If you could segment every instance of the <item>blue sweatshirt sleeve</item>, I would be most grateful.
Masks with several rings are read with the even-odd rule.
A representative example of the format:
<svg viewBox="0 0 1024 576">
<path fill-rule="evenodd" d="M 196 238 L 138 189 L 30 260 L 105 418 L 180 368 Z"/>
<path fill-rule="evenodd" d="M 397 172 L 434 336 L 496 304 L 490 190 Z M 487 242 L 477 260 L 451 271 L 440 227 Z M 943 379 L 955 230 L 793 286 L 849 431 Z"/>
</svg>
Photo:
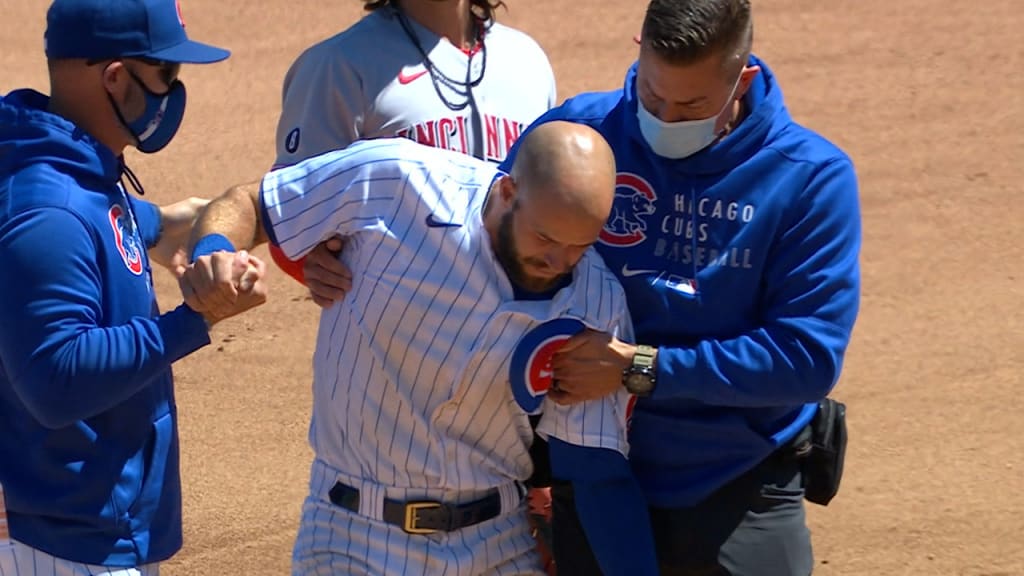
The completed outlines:
<svg viewBox="0 0 1024 576">
<path fill-rule="evenodd" d="M 96 254 L 99 249 L 81 219 L 62 208 L 44 208 L 20 214 L 0 234 L 0 256 L 6 281 L 0 284 L 0 359 L 16 393 L 40 424 L 57 429 L 104 412 L 138 392 L 174 362 L 210 342 L 203 316 L 184 305 L 157 317 L 138 317 L 123 325 L 102 327 L 102 291 Z"/>
<path fill-rule="evenodd" d="M 858 311 L 860 288 L 859 259 L 861 227 L 857 182 L 853 165 L 845 158 L 824 166 L 810 183 L 794 207 L 796 212 L 771 249 L 766 269 L 760 326 L 737 337 L 703 340 L 689 347 L 659 347 L 657 362 L 658 379 L 653 398 L 685 397 L 711 405 L 753 407 L 787 405 L 815 402 L 826 396 L 838 379 Z"/>
<path fill-rule="evenodd" d="M 156 245 L 159 241 L 161 229 L 161 218 L 159 207 L 147 201 L 128 195 L 126 195 L 130 204 L 136 220 L 141 238 L 147 249 Z"/>
<path fill-rule="evenodd" d="M 578 517 L 597 562 L 605 576 L 657 576 L 659 572 L 647 503 L 626 459 L 618 451 L 574 445 L 552 436 L 548 438 L 552 471 L 554 476 L 572 483 Z"/>
</svg>

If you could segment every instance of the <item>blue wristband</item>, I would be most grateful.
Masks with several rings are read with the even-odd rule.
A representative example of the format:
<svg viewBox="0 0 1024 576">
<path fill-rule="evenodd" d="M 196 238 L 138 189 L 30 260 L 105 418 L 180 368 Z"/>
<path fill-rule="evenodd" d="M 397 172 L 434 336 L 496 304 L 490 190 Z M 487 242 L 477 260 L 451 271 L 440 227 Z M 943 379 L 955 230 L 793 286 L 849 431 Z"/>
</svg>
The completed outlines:
<svg viewBox="0 0 1024 576">
<path fill-rule="evenodd" d="M 195 260 L 202 256 L 211 254 L 218 251 L 236 252 L 235 247 L 227 237 L 220 234 L 207 234 L 199 240 L 194 247 L 191 256 L 190 262 L 195 262 Z"/>
</svg>

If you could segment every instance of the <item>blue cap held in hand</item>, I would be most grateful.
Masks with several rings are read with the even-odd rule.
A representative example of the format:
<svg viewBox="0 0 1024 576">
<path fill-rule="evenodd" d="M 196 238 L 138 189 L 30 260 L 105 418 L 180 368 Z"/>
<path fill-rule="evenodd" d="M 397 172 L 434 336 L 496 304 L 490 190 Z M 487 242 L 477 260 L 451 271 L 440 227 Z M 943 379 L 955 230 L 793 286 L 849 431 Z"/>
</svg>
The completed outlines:
<svg viewBox="0 0 1024 576">
<path fill-rule="evenodd" d="M 54 0 L 47 13 L 47 28 L 45 36 L 45 54 L 50 59 L 73 58 L 97 59 L 138 57 L 177 63 L 212 63 L 226 59 L 231 53 L 226 50 L 191 40 L 187 37 L 179 5 L 176 0 Z"/>
</svg>

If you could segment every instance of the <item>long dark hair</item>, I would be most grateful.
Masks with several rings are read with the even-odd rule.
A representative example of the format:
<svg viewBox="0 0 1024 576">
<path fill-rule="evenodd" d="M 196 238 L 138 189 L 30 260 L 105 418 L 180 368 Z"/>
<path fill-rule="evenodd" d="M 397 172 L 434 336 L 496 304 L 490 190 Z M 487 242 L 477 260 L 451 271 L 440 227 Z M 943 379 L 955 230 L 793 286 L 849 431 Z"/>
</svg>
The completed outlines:
<svg viewBox="0 0 1024 576">
<path fill-rule="evenodd" d="M 506 7 L 502 0 L 470 0 L 471 4 L 471 11 L 479 18 L 488 25 L 492 24 L 496 19 L 496 12 L 499 7 Z M 367 11 L 374 11 L 393 3 L 393 0 L 365 0 L 363 8 Z"/>
</svg>

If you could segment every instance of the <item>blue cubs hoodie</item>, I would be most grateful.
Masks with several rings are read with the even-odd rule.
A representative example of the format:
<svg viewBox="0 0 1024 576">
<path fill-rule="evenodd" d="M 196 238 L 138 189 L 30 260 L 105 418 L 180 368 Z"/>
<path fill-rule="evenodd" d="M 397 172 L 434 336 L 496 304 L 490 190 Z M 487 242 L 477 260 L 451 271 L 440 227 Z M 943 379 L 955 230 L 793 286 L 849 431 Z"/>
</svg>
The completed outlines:
<svg viewBox="0 0 1024 576">
<path fill-rule="evenodd" d="M 159 235 L 159 209 L 127 195 L 120 183 L 121 159 L 70 122 L 47 111 L 48 97 L 33 91 L 20 89 L 0 99 L 0 351 L 0 479 L 6 498 L 11 538 L 52 555 L 78 562 L 116 566 L 134 566 L 167 559 L 181 547 L 181 506 L 176 416 L 170 363 L 210 342 L 202 316 L 183 305 L 161 316 L 156 303 L 146 251 Z"/>
<path fill-rule="evenodd" d="M 632 421 L 630 462 L 650 504 L 663 507 L 690 507 L 758 463 L 804 428 L 838 379 L 859 306 L 860 217 L 857 179 L 852 161 L 835 146 L 790 118 L 771 70 L 755 56 L 749 62 L 762 68 L 744 99 L 746 115 L 732 133 L 697 154 L 677 161 L 655 155 L 642 136 L 637 119 L 636 64 L 628 72 L 622 90 L 578 95 L 542 116 L 535 124 L 562 119 L 592 126 L 607 139 L 615 154 L 618 176 L 614 208 L 596 249 L 624 285 L 638 343 L 658 346 L 657 383 L 652 397 L 639 400 Z M 501 167 L 509 170 L 516 148 Z"/>
</svg>

